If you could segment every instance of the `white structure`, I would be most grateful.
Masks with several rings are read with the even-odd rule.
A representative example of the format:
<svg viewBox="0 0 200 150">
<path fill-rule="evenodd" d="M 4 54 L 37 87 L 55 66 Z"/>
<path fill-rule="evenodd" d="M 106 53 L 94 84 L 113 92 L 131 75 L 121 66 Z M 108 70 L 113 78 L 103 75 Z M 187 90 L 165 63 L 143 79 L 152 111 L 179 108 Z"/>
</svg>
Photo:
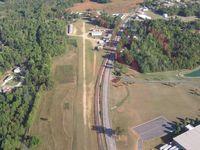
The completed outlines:
<svg viewBox="0 0 200 150">
<path fill-rule="evenodd" d="M 8 76 L 4 79 L 4 81 L 2 85 L 3 86 L 14 78 L 14 76 L 10 75 Z"/>
<path fill-rule="evenodd" d="M 174 146 L 169 149 L 170 150 L 178 150 L 180 149 L 176 146 Z"/>
<path fill-rule="evenodd" d="M 149 9 L 148 8 L 144 6 L 142 9 L 142 11 L 148 11 Z"/>
<path fill-rule="evenodd" d="M 161 146 L 159 150 L 163 150 L 170 145 L 166 144 L 162 146 L 162 148 Z"/>
<path fill-rule="evenodd" d="M 16 74 L 21 72 L 21 71 L 20 67 L 18 67 L 14 69 L 14 73 L 16 73 Z"/>
<path fill-rule="evenodd" d="M 169 145 L 162 150 L 169 150 L 172 146 L 173 145 Z"/>
<path fill-rule="evenodd" d="M 168 18 L 168 14 L 164 13 L 163 16 L 164 18 Z"/>
<path fill-rule="evenodd" d="M 151 17 L 143 14 L 138 14 L 137 16 L 142 19 L 145 20 L 145 19 L 150 20 L 151 20 Z"/>
<path fill-rule="evenodd" d="M 90 32 L 90 35 L 93 37 L 97 37 L 102 36 L 103 33 L 100 31 L 94 31 Z"/>
<path fill-rule="evenodd" d="M 185 126 L 188 130 L 191 130 L 195 128 L 191 125 L 189 124 Z"/>
<path fill-rule="evenodd" d="M 182 148 L 180 149 L 187 150 L 199 150 L 200 148 L 200 125 L 199 125 L 195 127 L 191 130 L 187 131 L 184 133 L 178 136 L 173 139 L 177 144 L 178 145 Z"/>
</svg>

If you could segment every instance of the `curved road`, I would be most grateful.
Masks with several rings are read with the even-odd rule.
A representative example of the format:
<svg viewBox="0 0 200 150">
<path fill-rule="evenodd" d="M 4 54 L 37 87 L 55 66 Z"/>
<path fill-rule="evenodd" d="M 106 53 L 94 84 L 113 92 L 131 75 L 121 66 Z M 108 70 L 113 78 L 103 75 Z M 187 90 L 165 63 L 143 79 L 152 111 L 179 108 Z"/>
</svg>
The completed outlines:
<svg viewBox="0 0 200 150">
<path fill-rule="evenodd" d="M 105 69 L 103 81 L 103 89 L 102 106 L 102 114 L 104 131 L 105 137 L 107 148 L 109 150 L 116 150 L 116 144 L 115 140 L 113 136 L 113 132 L 112 127 L 110 120 L 109 111 L 110 110 L 109 103 L 109 90 L 110 76 L 113 63 L 113 58 L 112 54 L 110 54 L 106 65 L 105 64 Z"/>
</svg>

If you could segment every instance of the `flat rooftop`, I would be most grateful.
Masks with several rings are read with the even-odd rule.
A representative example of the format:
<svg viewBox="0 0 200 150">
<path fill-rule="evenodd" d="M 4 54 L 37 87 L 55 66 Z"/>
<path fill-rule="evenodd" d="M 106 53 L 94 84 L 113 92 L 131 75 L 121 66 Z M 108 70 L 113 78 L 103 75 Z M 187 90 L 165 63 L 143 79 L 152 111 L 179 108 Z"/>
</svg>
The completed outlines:
<svg viewBox="0 0 200 150">
<path fill-rule="evenodd" d="M 199 143 L 200 141 L 200 125 L 199 125 L 195 127 L 194 128 L 194 129 L 187 131 L 184 133 L 174 138 L 175 143 L 176 142 L 184 148 L 188 150 L 195 150 L 199 149 L 200 145 Z"/>
</svg>

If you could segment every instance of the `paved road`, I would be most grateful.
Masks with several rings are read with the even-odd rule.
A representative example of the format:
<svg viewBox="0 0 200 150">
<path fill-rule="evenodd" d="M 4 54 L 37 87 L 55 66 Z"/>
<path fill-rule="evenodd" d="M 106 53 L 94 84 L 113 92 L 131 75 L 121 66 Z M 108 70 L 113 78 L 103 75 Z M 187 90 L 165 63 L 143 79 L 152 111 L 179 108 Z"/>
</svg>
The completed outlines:
<svg viewBox="0 0 200 150">
<path fill-rule="evenodd" d="M 114 150 L 118 149 L 116 147 L 116 143 L 114 137 L 112 135 L 112 126 L 110 122 L 109 111 L 110 110 L 109 103 L 109 88 L 111 68 L 111 64 L 113 64 L 113 61 L 109 59 L 107 64 L 109 64 L 109 67 L 105 66 L 105 69 L 103 81 L 103 94 L 102 103 L 103 111 L 102 109 L 103 115 L 103 125 L 104 129 L 107 148 L 109 150 Z"/>
</svg>

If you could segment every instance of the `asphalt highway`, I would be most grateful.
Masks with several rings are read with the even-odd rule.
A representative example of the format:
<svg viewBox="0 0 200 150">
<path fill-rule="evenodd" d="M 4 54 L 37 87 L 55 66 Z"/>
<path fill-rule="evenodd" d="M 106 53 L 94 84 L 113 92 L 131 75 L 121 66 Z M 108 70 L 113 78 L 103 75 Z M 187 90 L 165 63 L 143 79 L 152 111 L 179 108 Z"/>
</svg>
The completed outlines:
<svg viewBox="0 0 200 150">
<path fill-rule="evenodd" d="M 103 124 L 105 137 L 106 141 L 107 149 L 110 150 L 116 150 L 116 144 L 115 140 L 113 136 L 113 131 L 112 126 L 110 121 L 109 108 L 109 90 L 110 76 L 113 63 L 112 56 L 111 54 L 108 59 L 108 61 L 105 67 L 105 70 L 103 80 L 103 90 L 102 107 L 103 117 L 102 115 L 103 120 Z"/>
</svg>

